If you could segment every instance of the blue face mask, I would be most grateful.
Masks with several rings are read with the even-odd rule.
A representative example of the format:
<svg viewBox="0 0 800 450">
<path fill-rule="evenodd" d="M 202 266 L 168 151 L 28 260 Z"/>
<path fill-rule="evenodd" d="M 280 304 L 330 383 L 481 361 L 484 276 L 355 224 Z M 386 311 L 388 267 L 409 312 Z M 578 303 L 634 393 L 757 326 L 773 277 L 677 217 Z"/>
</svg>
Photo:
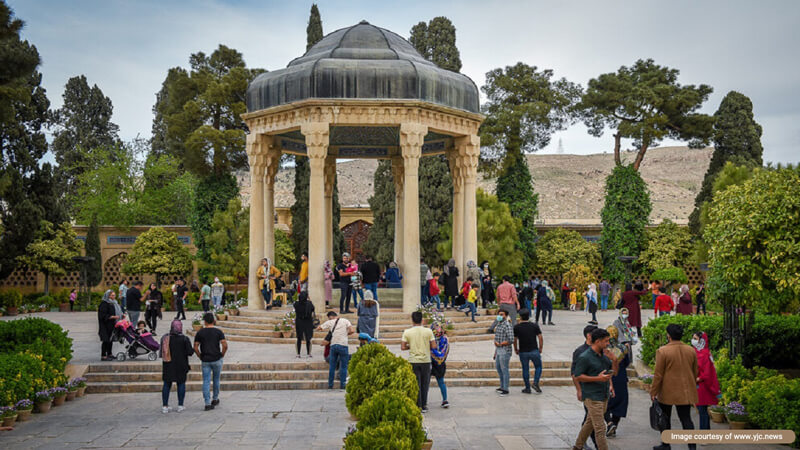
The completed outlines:
<svg viewBox="0 0 800 450">
<path fill-rule="evenodd" d="M 498 315 L 496 319 L 497 321 L 501 321 L 505 319 L 504 318 L 502 315 Z"/>
</svg>

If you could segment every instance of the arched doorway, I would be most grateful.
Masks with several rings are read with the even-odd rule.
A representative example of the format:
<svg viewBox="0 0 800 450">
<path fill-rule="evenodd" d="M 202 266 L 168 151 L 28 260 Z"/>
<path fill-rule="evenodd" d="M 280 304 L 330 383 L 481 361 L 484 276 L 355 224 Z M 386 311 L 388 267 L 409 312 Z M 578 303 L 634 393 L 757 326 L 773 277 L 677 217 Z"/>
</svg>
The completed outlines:
<svg viewBox="0 0 800 450">
<path fill-rule="evenodd" d="M 363 220 L 358 220 L 345 226 L 342 230 L 346 250 L 350 253 L 352 258 L 359 262 L 364 260 L 364 252 L 362 248 L 368 237 L 371 224 Z"/>
</svg>

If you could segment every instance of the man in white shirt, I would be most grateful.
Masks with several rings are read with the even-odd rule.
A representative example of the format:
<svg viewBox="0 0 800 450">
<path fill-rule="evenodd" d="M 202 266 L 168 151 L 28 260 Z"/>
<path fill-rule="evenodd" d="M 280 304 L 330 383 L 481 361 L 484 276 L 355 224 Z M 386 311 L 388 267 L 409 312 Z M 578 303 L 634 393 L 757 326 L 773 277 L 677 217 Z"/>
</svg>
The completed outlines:
<svg viewBox="0 0 800 450">
<path fill-rule="evenodd" d="M 333 389 L 335 370 L 338 364 L 340 364 L 340 371 L 339 376 L 341 389 L 345 389 L 347 377 L 347 370 L 349 359 L 348 336 L 355 333 L 355 328 L 350 321 L 344 318 L 339 318 L 334 310 L 327 313 L 328 320 L 319 326 L 317 330 L 324 331 L 331 331 L 332 337 L 330 340 L 330 363 L 328 383 L 328 389 Z"/>
</svg>

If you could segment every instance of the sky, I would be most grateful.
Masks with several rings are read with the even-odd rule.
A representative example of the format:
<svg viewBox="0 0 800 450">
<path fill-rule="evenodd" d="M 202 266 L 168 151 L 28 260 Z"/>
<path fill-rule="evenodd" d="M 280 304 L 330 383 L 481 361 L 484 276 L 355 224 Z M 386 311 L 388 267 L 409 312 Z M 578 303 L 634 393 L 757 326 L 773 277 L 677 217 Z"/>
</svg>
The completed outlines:
<svg viewBox="0 0 800 450">
<path fill-rule="evenodd" d="M 680 84 L 710 84 L 715 90 L 701 111 L 712 114 L 726 93 L 734 89 L 752 98 L 756 120 L 763 126 L 764 161 L 800 163 L 800 1 L 776 0 L 765 2 L 730 0 L 657 0 L 484 1 L 334 1 L 318 0 L 325 33 L 356 24 L 363 19 L 407 37 L 413 24 L 443 15 L 451 19 L 457 30 L 457 42 L 463 65 L 462 71 L 482 87 L 486 71 L 523 61 L 585 86 L 589 79 L 644 58 L 653 58 L 656 63 L 680 70 Z M 311 2 L 256 0 L 6 0 L 18 17 L 27 22 L 22 36 L 38 47 L 42 60 L 43 84 L 54 109 L 60 106 L 64 85 L 70 77 L 83 74 L 113 100 L 114 118 L 123 140 L 150 136 L 153 103 L 169 68 L 188 65 L 189 54 L 201 51 L 210 54 L 220 43 L 241 51 L 248 66 L 277 70 L 305 51 L 307 21 Z M 550 145 L 541 153 L 557 153 L 559 140 L 565 153 L 585 154 L 611 152 L 614 142 L 609 132 L 599 139 L 589 135 L 581 123 L 554 135 Z M 683 143 L 666 141 L 662 145 Z"/>
</svg>

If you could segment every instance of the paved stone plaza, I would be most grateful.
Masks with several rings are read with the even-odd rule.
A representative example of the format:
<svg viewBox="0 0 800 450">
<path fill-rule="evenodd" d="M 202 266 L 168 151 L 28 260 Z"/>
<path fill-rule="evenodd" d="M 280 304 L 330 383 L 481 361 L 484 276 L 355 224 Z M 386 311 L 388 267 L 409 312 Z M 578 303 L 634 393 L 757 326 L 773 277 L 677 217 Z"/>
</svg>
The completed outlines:
<svg viewBox="0 0 800 450">
<path fill-rule="evenodd" d="M 336 449 L 342 447 L 342 438 L 350 421 L 344 402 L 344 392 L 334 391 L 303 390 L 287 391 L 221 391 L 221 407 L 210 412 L 202 411 L 202 395 L 198 392 L 187 392 L 185 412 L 163 415 L 160 411 L 160 393 L 114 394 L 91 394 L 22 423 L 13 431 L 0 434 L 0 448 L 106 448 L 135 447 L 158 448 L 210 448 L 217 445 L 238 448 Z M 501 398 L 494 393 L 494 385 L 478 388 L 452 388 L 447 391 L 452 407 L 446 410 L 438 407 L 441 397 L 434 382 L 429 395 L 431 411 L 423 417 L 437 449 L 498 449 L 571 448 L 584 413 L 572 387 L 544 387 L 541 395 L 523 395 L 514 387 L 509 397 Z M 646 392 L 631 387 L 628 417 L 621 422 L 617 437 L 610 440 L 611 449 L 644 449 L 658 444 L 658 434 L 649 428 L 648 415 L 649 398 Z M 73 364 L 97 363 L 100 357 L 95 313 L 46 313 L 41 315 L 66 327 L 75 341 Z M 580 343 L 580 332 L 588 317 L 582 312 L 556 311 L 553 320 L 558 325 L 545 327 L 545 360 L 568 360 L 574 347 Z M 232 342 L 226 362 L 295 361 L 293 345 L 259 344 Z M 492 343 L 480 342 L 454 343 L 449 360 L 485 361 L 492 358 Z M 599 314 L 600 325 L 608 325 L 615 315 L 614 311 Z M 315 347 L 315 357 L 321 357 L 321 348 Z M 178 403 L 173 391 L 171 406 Z M 399 346 L 390 346 L 391 350 L 399 353 Z M 673 413 L 673 426 L 680 426 Z M 765 449 L 779 446 L 760 446 Z M 135 361 L 121 364 L 139 364 Z"/>
</svg>

